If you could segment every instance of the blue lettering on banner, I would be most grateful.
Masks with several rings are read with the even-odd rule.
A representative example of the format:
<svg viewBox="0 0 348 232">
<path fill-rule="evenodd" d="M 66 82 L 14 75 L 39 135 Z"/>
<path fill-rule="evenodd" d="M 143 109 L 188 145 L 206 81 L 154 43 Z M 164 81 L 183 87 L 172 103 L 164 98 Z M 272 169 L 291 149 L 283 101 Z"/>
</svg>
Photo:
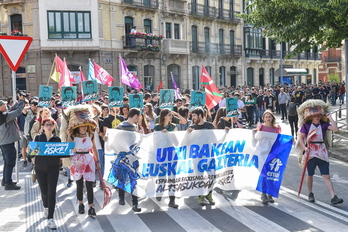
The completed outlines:
<svg viewBox="0 0 348 232">
<path fill-rule="evenodd" d="M 204 144 L 201 146 L 194 144 L 190 145 L 188 149 L 188 146 L 157 148 L 156 161 L 159 163 L 143 163 L 142 174 L 143 177 L 154 176 L 166 176 L 182 174 L 193 173 L 195 169 L 201 172 L 206 172 L 223 169 L 223 168 L 236 166 L 247 167 L 254 167 L 258 168 L 259 165 L 258 160 L 258 156 L 254 155 L 250 157 L 250 154 L 243 154 L 244 148 L 246 142 L 245 140 L 241 141 L 237 140 L 238 141 L 231 141 L 218 144 Z M 193 167 L 192 159 L 200 159 L 197 165 L 197 168 Z"/>
</svg>

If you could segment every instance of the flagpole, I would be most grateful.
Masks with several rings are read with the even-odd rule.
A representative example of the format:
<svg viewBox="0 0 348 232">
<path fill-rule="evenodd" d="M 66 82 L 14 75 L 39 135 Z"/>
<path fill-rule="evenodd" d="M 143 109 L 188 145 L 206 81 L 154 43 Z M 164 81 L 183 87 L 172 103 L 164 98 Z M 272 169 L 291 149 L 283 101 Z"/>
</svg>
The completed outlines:
<svg viewBox="0 0 348 232">
<path fill-rule="evenodd" d="M 56 61 L 56 57 L 55 57 L 51 67 L 50 73 L 48 78 L 47 85 L 48 87 L 52 74 L 54 65 Z"/>
</svg>

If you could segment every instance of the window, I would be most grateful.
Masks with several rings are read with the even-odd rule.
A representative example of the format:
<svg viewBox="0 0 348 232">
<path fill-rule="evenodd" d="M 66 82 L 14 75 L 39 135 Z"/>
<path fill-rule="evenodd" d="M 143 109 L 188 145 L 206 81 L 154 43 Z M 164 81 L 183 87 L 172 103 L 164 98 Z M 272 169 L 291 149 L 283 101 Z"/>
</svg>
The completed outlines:
<svg viewBox="0 0 348 232">
<path fill-rule="evenodd" d="M 230 33 L 230 50 L 231 52 L 229 53 L 234 54 L 235 47 L 234 49 L 235 45 L 235 34 L 233 30 L 231 30 Z"/>
<path fill-rule="evenodd" d="M 152 33 L 152 24 L 151 20 L 145 19 L 144 20 L 144 29 L 145 33 Z"/>
<path fill-rule="evenodd" d="M 248 69 L 247 67 L 247 83 L 245 83 L 249 86 L 254 86 L 254 72 L 253 68 L 249 67 Z"/>
<path fill-rule="evenodd" d="M 193 66 L 192 69 L 192 87 L 194 90 L 198 90 L 199 88 L 199 66 Z"/>
<path fill-rule="evenodd" d="M 229 2 L 229 18 L 231 21 L 234 17 L 234 5 L 232 0 Z"/>
<path fill-rule="evenodd" d="M 212 77 L 212 71 L 211 73 L 212 69 L 211 66 L 206 66 L 206 68 L 205 66 L 206 70 L 211 77 Z"/>
<path fill-rule="evenodd" d="M 226 86 L 225 79 L 226 81 L 226 68 L 224 66 L 220 66 L 222 67 L 219 67 L 220 77 L 220 86 Z"/>
<path fill-rule="evenodd" d="M 144 84 L 146 89 L 151 90 L 153 89 L 153 84 L 154 74 L 155 70 L 153 65 L 145 65 L 144 68 Z"/>
<path fill-rule="evenodd" d="M 18 14 L 14 14 L 16 15 L 12 15 L 11 18 L 11 31 L 15 30 L 19 30 L 19 31 L 23 32 L 22 29 L 22 15 Z"/>
<path fill-rule="evenodd" d="M 259 84 L 260 86 L 264 86 L 264 70 L 265 69 L 261 68 L 259 70 Z"/>
<path fill-rule="evenodd" d="M 207 26 L 206 28 L 205 26 L 204 31 L 205 47 L 205 51 L 206 53 L 210 53 L 210 30 Z"/>
<path fill-rule="evenodd" d="M 166 38 L 172 38 L 171 27 L 171 23 L 166 23 Z"/>
<path fill-rule="evenodd" d="M 180 24 L 174 24 L 174 39 L 180 39 Z"/>
<path fill-rule="evenodd" d="M 179 66 L 175 64 L 172 64 L 167 67 L 167 77 L 168 85 L 168 89 L 174 89 L 172 81 L 171 72 L 172 72 L 174 79 L 178 88 L 180 88 L 180 66 Z"/>
<path fill-rule="evenodd" d="M 223 29 L 219 29 L 219 52 L 220 54 L 224 54 L 224 49 L 225 51 L 224 46 L 224 31 Z"/>
<path fill-rule="evenodd" d="M 272 86 L 275 84 L 274 81 L 274 71 L 275 73 L 274 68 L 271 68 L 270 71 L 270 82 Z"/>
<path fill-rule="evenodd" d="M 236 77 L 237 71 L 236 73 L 236 68 L 235 66 L 231 66 L 230 69 L 230 86 L 235 87 L 237 83 L 236 82 Z"/>
<path fill-rule="evenodd" d="M 191 27 L 192 33 L 192 52 L 197 53 L 198 51 L 198 41 L 197 26 L 193 26 Z"/>
<path fill-rule="evenodd" d="M 86 12 L 64 11 L 48 11 L 48 38 L 51 39 L 92 39 L 91 30 L 91 21 L 90 12 Z"/>
</svg>

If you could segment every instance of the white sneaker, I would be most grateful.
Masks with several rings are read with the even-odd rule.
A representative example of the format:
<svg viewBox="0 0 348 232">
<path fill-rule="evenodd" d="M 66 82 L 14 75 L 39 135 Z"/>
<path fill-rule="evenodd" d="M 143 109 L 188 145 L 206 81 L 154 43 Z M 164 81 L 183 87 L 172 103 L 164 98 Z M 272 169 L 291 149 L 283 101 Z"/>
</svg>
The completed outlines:
<svg viewBox="0 0 348 232">
<path fill-rule="evenodd" d="M 47 226 L 52 230 L 56 230 L 57 228 L 57 227 L 54 221 L 52 220 L 54 219 L 48 219 L 48 225 Z"/>
<path fill-rule="evenodd" d="M 44 208 L 44 216 L 47 220 L 48 214 L 48 208 Z"/>
</svg>

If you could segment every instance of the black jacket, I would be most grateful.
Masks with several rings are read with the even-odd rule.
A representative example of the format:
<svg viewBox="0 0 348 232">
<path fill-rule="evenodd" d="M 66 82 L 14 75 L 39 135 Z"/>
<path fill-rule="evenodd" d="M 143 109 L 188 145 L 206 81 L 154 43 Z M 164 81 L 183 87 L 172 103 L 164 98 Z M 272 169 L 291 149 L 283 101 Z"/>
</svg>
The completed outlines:
<svg viewBox="0 0 348 232">
<path fill-rule="evenodd" d="M 66 158 L 66 156 L 35 156 L 35 170 L 40 170 L 44 171 L 54 169 L 58 169 L 59 171 L 59 164 L 60 158 Z M 61 139 L 57 136 L 55 135 L 48 141 L 47 140 L 45 133 L 41 133 L 35 137 L 34 141 L 37 142 L 61 142 Z"/>
</svg>

